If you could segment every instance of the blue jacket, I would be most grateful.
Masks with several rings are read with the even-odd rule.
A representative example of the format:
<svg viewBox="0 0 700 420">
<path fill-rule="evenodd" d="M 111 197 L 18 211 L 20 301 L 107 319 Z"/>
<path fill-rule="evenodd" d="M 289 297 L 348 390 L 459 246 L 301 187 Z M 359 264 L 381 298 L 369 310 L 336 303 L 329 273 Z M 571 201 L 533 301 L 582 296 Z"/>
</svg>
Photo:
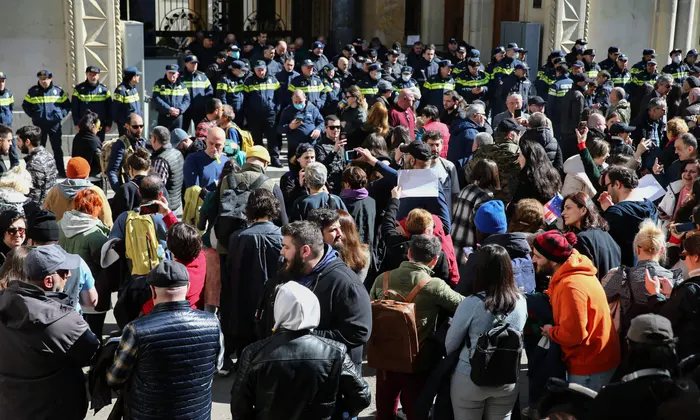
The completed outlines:
<svg viewBox="0 0 700 420">
<path fill-rule="evenodd" d="M 233 107 L 235 113 L 238 114 L 242 107 L 244 101 L 245 87 L 244 82 L 246 77 L 237 77 L 230 73 L 221 78 L 216 87 L 216 97 L 220 99 L 225 104 L 227 104 Z"/>
<path fill-rule="evenodd" d="M 128 116 L 133 113 L 143 116 L 143 112 L 138 91 L 135 87 L 121 83 L 114 91 L 112 103 L 112 112 L 111 116 L 113 121 L 119 126 L 123 126 L 127 121 Z"/>
<path fill-rule="evenodd" d="M 0 123 L 11 127 L 13 122 L 14 99 L 14 94 L 8 89 L 3 90 L 5 91 L 0 91 Z"/>
<path fill-rule="evenodd" d="M 550 86 L 548 93 L 547 100 L 546 113 L 552 122 L 554 131 L 558 136 L 560 127 L 559 126 L 561 118 L 561 111 L 564 105 L 564 98 L 573 85 L 573 81 L 567 76 L 560 76 Z"/>
<path fill-rule="evenodd" d="M 553 67 L 549 63 L 542 66 L 538 71 L 534 85 L 537 95 L 545 99 L 550 87 L 556 80 L 556 73 Z"/>
<path fill-rule="evenodd" d="M 429 77 L 423 85 L 421 91 L 421 109 L 428 105 L 432 105 L 437 107 L 439 112 L 444 109 L 443 104 L 443 97 L 445 92 L 455 90 L 455 80 L 450 76 L 444 78 L 439 74 Z"/>
<path fill-rule="evenodd" d="M 112 123 L 111 111 L 112 105 L 112 99 L 110 91 L 104 84 L 100 83 L 94 86 L 85 81 L 75 87 L 71 103 L 72 107 L 72 117 L 74 125 L 77 126 L 82 118 L 88 110 L 97 113 L 103 127 L 109 127 Z"/>
<path fill-rule="evenodd" d="M 219 158 L 219 162 L 209 156 L 203 151 L 190 154 L 185 160 L 183 169 L 184 175 L 184 190 L 192 186 L 197 185 L 204 189 L 211 191 L 215 189 L 224 166 L 229 159 L 223 153 Z"/>
<path fill-rule="evenodd" d="M 314 75 L 308 78 L 302 74 L 298 76 L 289 83 L 288 91 L 292 93 L 297 89 L 302 91 L 305 93 L 307 101 L 313 104 L 316 108 L 321 109 L 324 107 L 326 100 L 325 86 L 320 78 Z"/>
<path fill-rule="evenodd" d="M 189 107 L 191 100 L 189 92 L 185 85 L 180 80 L 176 80 L 175 83 L 170 83 L 167 78 L 163 77 L 155 82 L 152 92 L 152 97 L 151 99 L 154 104 L 156 111 L 160 114 L 167 114 L 172 106 L 173 107 L 179 109 L 182 115 Z"/>
<path fill-rule="evenodd" d="M 360 91 L 363 95 L 367 103 L 368 107 L 371 107 L 377 97 L 379 92 L 378 88 L 379 80 L 374 80 L 368 77 L 361 80 L 357 85 Z"/>
<path fill-rule="evenodd" d="M 313 141 L 309 136 L 315 130 L 319 130 L 322 134 L 324 130 L 324 120 L 318 108 L 311 103 L 307 101 L 307 105 L 303 110 L 299 111 L 292 105 L 290 105 L 282 111 L 277 129 L 279 134 L 287 134 L 288 150 L 293 153 L 298 145 L 305 142 L 312 143 Z M 298 116 L 303 118 L 302 124 L 296 129 L 290 129 L 289 124 Z"/>
<path fill-rule="evenodd" d="M 343 96 L 341 89 L 341 82 L 337 77 L 332 79 L 324 76 L 323 79 L 324 87 L 324 91 L 326 94 L 326 102 L 323 110 L 325 115 L 331 114 L 335 114 L 338 110 L 338 105 Z"/>
<path fill-rule="evenodd" d="M 120 179 L 120 173 L 123 166 L 125 167 L 125 162 L 123 162 L 127 147 L 125 141 L 130 141 L 132 148 L 139 147 L 146 147 L 146 142 L 144 138 L 133 140 L 128 132 L 124 136 L 120 137 L 121 140 L 116 141 L 113 143 L 106 171 L 107 177 L 114 192 L 118 191 L 119 187 L 130 180 L 128 179 Z M 125 170 L 126 174 L 124 178 L 128 178 L 128 171 Z"/>
<path fill-rule="evenodd" d="M 265 118 L 276 113 L 277 107 L 274 100 L 276 91 L 280 88 L 280 84 L 274 76 L 268 75 L 261 79 L 257 75 L 253 75 L 245 80 L 245 114 L 247 119 L 254 119 Z"/>
<path fill-rule="evenodd" d="M 267 65 L 267 73 L 265 74 L 273 76 L 280 72 L 284 70 L 283 64 L 276 60 L 270 60 L 264 59 Z"/>
<path fill-rule="evenodd" d="M 405 81 L 400 78 L 398 78 L 392 84 L 395 92 L 400 92 L 401 90 L 418 86 L 418 82 L 415 79 L 411 78 L 407 81 Z"/>
<path fill-rule="evenodd" d="M 203 72 L 199 71 L 195 71 L 195 73 L 191 73 L 186 70 L 180 75 L 179 81 L 183 83 L 189 92 L 191 104 L 190 105 L 191 110 L 204 111 L 207 99 L 212 98 L 214 94 L 213 88 L 211 82 Z"/>
<path fill-rule="evenodd" d="M 475 100 L 480 100 L 485 101 L 487 97 L 489 80 L 488 74 L 482 71 L 478 71 L 476 75 L 474 75 L 467 69 L 455 80 L 457 92 L 463 97 L 466 103 L 471 103 Z M 479 94 L 473 94 L 472 89 L 482 87 L 483 91 Z"/>
<path fill-rule="evenodd" d="M 35 125 L 44 126 L 48 123 L 55 124 L 59 124 L 67 115 L 70 110 L 70 101 L 64 90 L 52 83 L 48 89 L 43 89 L 38 83 L 30 88 L 22 103 L 22 107 L 24 111 L 32 120 Z"/>
<path fill-rule="evenodd" d="M 413 77 L 418 83 L 421 87 L 425 83 L 427 79 L 439 73 L 439 66 L 436 60 L 430 62 L 426 61 L 422 56 L 413 68 Z"/>
<path fill-rule="evenodd" d="M 299 73 L 293 70 L 292 72 L 287 72 L 286 70 L 282 70 L 274 75 L 280 84 L 280 88 L 276 92 L 275 103 L 278 105 L 279 109 L 284 110 L 288 105 L 292 103 L 291 98 L 293 93 L 288 90 L 290 82 L 298 76 L 299 76 Z"/>
<path fill-rule="evenodd" d="M 454 163 L 458 171 L 465 165 L 473 153 L 472 148 L 476 135 L 481 132 L 480 128 L 475 122 L 470 119 L 455 119 L 450 126 L 450 140 L 447 157 L 448 160 Z"/>
</svg>

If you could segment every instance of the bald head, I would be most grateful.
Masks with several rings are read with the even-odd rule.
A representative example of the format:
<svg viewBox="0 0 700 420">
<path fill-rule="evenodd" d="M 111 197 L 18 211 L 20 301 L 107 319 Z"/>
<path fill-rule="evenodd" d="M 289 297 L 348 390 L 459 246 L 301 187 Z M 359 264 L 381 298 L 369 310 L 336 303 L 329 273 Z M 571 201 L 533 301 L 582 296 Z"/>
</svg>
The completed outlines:
<svg viewBox="0 0 700 420">
<path fill-rule="evenodd" d="M 342 57 L 338 59 L 338 68 L 343 71 L 346 71 L 348 67 L 349 63 L 348 59 L 344 57 Z"/>
<path fill-rule="evenodd" d="M 304 104 L 306 101 L 306 97 L 304 92 L 300 90 L 295 90 L 293 93 L 292 98 L 292 102 L 295 104 Z"/>
<path fill-rule="evenodd" d="M 415 101 L 415 97 L 412 90 L 408 89 L 402 89 L 399 93 L 397 100 L 397 104 L 400 108 L 405 109 L 412 108 Z"/>
<path fill-rule="evenodd" d="M 205 153 L 210 157 L 214 158 L 221 153 L 224 147 L 226 138 L 224 130 L 218 127 L 212 127 L 207 136 Z"/>
<path fill-rule="evenodd" d="M 693 103 L 700 101 L 700 88 L 692 88 L 690 91 L 689 96 L 690 102 Z"/>
<path fill-rule="evenodd" d="M 592 113 L 589 117 L 587 121 L 587 127 L 590 128 L 595 128 L 601 131 L 604 131 L 606 127 L 605 123 L 605 119 L 602 114 L 596 113 Z"/>
</svg>

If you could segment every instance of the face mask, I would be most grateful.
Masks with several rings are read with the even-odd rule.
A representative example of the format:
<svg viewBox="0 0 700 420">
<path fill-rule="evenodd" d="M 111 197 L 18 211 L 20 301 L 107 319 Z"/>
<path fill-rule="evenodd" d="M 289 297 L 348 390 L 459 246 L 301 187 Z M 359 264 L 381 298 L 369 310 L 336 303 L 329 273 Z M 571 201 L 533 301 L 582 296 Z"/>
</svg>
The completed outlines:
<svg viewBox="0 0 700 420">
<path fill-rule="evenodd" d="M 675 63 L 680 63 L 681 61 L 681 57 L 679 56 L 674 56 L 672 60 Z"/>
<path fill-rule="evenodd" d="M 409 75 L 402 75 L 401 78 L 403 81 L 408 82 L 410 80 L 411 76 Z"/>
<path fill-rule="evenodd" d="M 295 103 L 293 104 L 295 109 L 299 110 L 303 110 L 304 108 L 304 103 Z"/>
<path fill-rule="evenodd" d="M 239 59 L 240 55 L 240 52 L 236 51 L 232 52 L 232 58 L 235 60 Z"/>
<path fill-rule="evenodd" d="M 378 73 L 374 75 L 373 74 L 372 79 L 377 80 L 379 80 L 381 78 L 381 74 Z"/>
</svg>

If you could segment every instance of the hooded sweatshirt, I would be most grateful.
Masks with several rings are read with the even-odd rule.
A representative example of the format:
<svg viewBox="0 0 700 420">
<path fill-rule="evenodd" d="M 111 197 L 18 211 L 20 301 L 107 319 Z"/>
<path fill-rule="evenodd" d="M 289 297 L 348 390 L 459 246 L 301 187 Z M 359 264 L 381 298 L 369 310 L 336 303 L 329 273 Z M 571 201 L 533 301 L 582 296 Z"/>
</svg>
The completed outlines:
<svg viewBox="0 0 700 420">
<path fill-rule="evenodd" d="M 317 327 L 320 321 L 320 305 L 318 299 L 312 291 L 306 287 L 296 282 L 287 282 L 278 289 L 274 304 L 274 317 L 275 321 L 274 330 L 276 331 L 281 329 L 293 331 L 311 330 Z"/>
<path fill-rule="evenodd" d="M 589 375 L 608 371 L 618 366 L 620 362 L 620 346 L 617 332 L 614 327 L 605 292 L 596 275 L 597 270 L 588 258 L 573 250 L 572 254 L 553 275 L 546 293 L 550 296 L 555 324 L 550 331 L 550 337 L 561 346 L 568 373 L 574 375 Z"/>
<path fill-rule="evenodd" d="M 639 230 L 639 225 L 646 219 L 650 219 L 656 223 L 658 216 L 657 209 L 651 201 L 645 199 L 642 201 L 622 201 L 608 208 L 603 215 L 609 226 L 609 233 L 615 241 L 620 245 L 621 253 L 621 264 L 632 267 L 636 265 L 636 257 L 633 246 L 634 238 Z"/>
<path fill-rule="evenodd" d="M 103 202 L 103 208 L 99 218 L 106 226 L 111 228 L 113 224 L 112 213 L 109 202 L 102 189 L 94 185 L 89 181 L 85 179 L 67 179 L 61 183 L 57 184 L 47 193 L 47 197 L 44 201 L 44 208 L 54 213 L 58 222 L 63 218 L 65 213 L 73 209 L 73 201 L 77 193 L 85 188 L 89 188 L 99 194 Z"/>
</svg>

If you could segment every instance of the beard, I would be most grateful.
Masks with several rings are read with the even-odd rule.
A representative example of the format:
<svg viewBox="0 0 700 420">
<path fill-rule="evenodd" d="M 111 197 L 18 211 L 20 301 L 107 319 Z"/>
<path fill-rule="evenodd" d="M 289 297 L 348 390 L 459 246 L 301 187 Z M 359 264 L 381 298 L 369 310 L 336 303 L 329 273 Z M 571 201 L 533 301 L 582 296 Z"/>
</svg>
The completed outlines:
<svg viewBox="0 0 700 420">
<path fill-rule="evenodd" d="M 28 147 L 23 145 L 23 146 L 20 147 L 20 151 L 24 154 L 28 154 L 29 153 L 29 149 Z"/>
<path fill-rule="evenodd" d="M 535 268 L 536 268 L 536 272 L 537 274 L 541 274 L 546 276 L 550 276 L 554 274 L 554 265 L 550 262 L 548 262 L 544 264 L 537 264 Z"/>
<path fill-rule="evenodd" d="M 300 277 L 304 275 L 304 264 L 303 259 L 300 254 L 296 254 L 291 261 L 286 259 L 283 267 L 284 272 L 291 276 L 291 277 L 296 278 Z"/>
</svg>

